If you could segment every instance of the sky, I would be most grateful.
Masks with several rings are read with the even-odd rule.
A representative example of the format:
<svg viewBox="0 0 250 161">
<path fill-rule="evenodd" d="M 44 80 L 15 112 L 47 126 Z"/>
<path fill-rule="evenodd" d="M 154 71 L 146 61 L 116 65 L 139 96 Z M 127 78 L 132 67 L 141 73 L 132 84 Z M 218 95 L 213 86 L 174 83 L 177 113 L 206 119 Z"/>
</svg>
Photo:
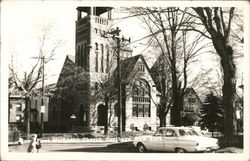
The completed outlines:
<svg viewBox="0 0 250 161">
<path fill-rule="evenodd" d="M 38 56 L 39 50 L 38 41 L 42 26 L 48 24 L 53 24 L 53 31 L 52 36 L 55 42 L 59 40 L 64 42 L 63 46 L 60 46 L 56 52 L 56 56 L 51 62 L 46 65 L 47 72 L 50 79 L 46 81 L 46 84 L 53 83 L 57 78 L 66 55 L 75 55 L 75 23 L 77 16 L 76 7 L 86 5 L 85 3 L 77 2 L 69 3 L 68 1 L 56 2 L 45 2 L 39 1 L 35 2 L 25 1 L 5 1 L 2 5 L 2 39 L 3 53 L 8 53 L 13 55 L 13 61 L 18 72 L 19 71 L 29 71 L 35 61 L 32 57 Z M 135 29 L 139 27 L 136 23 L 136 18 L 123 20 L 118 19 L 116 24 L 122 30 L 122 34 L 127 35 L 124 37 L 131 37 L 132 41 L 139 37 L 143 37 L 145 33 L 137 31 L 135 36 Z M 133 44 L 134 50 L 134 54 L 139 54 L 142 49 L 138 48 L 136 44 Z M 113 15 L 115 19 L 117 15 L 114 11 Z M 55 65 L 59 68 L 53 68 Z M 11 59 L 9 56 L 9 62 Z M 53 71 L 50 70 L 52 67 Z M 120 18 L 121 14 L 119 14 Z"/>
<path fill-rule="evenodd" d="M 50 2 L 46 1 L 3 1 L 1 10 L 2 26 L 1 24 L 2 53 L 8 56 L 12 55 L 16 70 L 22 75 L 22 71 L 29 71 L 35 61 L 32 57 L 37 56 L 39 52 L 38 39 L 41 32 L 40 30 L 44 24 L 49 24 L 53 23 L 54 27 L 52 35 L 54 41 L 61 40 L 65 43 L 57 50 L 55 58 L 45 66 L 45 71 L 48 75 L 48 79 L 46 79 L 45 84 L 56 83 L 66 55 L 75 55 L 75 23 L 77 16 L 76 8 L 79 6 L 88 6 L 93 4 L 91 3 L 76 1 L 54 1 Z M 120 27 L 122 33 L 126 38 L 131 37 L 132 42 L 145 36 L 145 31 L 142 27 L 143 25 L 137 18 L 127 19 L 118 19 L 128 15 L 124 12 L 120 13 L 115 9 L 112 15 L 117 21 L 116 25 Z M 218 57 L 210 54 L 204 54 L 201 58 L 199 62 L 194 64 L 193 73 L 194 77 L 197 75 L 204 69 L 214 68 L 215 66 L 219 67 Z M 134 51 L 134 55 L 143 53 L 148 56 L 153 54 L 145 54 L 143 42 L 138 42 L 131 45 Z M 12 59 L 9 56 L 9 61 Z M 242 65 L 244 63 L 238 63 Z M 104 5 L 101 3 L 97 3 L 99 4 Z"/>
</svg>

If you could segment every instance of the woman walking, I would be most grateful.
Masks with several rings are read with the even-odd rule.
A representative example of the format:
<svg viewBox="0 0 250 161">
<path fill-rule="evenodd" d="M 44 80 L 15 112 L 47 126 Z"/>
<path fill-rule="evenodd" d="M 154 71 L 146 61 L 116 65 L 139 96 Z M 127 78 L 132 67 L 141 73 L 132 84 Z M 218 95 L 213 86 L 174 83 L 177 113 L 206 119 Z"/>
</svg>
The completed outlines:
<svg viewBox="0 0 250 161">
<path fill-rule="evenodd" d="M 37 141 L 37 134 L 32 134 L 31 137 L 31 141 L 28 147 L 27 152 L 32 153 L 37 153 L 37 150 L 36 145 L 38 144 Z"/>
</svg>

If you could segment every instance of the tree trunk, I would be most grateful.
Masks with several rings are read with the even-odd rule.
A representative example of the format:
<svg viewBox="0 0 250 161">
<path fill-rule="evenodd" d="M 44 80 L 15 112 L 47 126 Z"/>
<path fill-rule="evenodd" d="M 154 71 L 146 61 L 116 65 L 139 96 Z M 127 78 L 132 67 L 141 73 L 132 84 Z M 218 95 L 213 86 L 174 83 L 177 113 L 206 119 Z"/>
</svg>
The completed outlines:
<svg viewBox="0 0 250 161">
<path fill-rule="evenodd" d="M 26 113 L 26 131 L 27 139 L 31 138 L 30 137 L 30 109 L 29 98 L 25 98 Z"/>
<path fill-rule="evenodd" d="M 174 71 L 175 67 L 172 72 L 172 84 L 173 100 L 173 106 L 171 108 L 171 125 L 179 126 L 178 125 L 178 120 L 180 120 L 180 118 L 178 112 L 179 104 L 178 106 L 179 100 L 178 88 L 177 81 L 176 72 Z"/>
<path fill-rule="evenodd" d="M 160 127 L 166 127 L 166 115 L 164 113 L 160 113 L 159 115 L 160 123 Z"/>
<path fill-rule="evenodd" d="M 105 122 L 106 120 L 104 130 L 104 134 L 107 135 L 108 134 L 108 108 L 109 104 L 108 106 L 109 100 L 107 96 L 105 96 L 105 101 L 104 99 L 105 105 L 105 110 L 107 110 L 105 113 L 107 114 L 106 117 Z"/>
<path fill-rule="evenodd" d="M 221 64 L 223 71 L 223 78 L 224 82 L 222 90 L 223 94 L 223 105 L 225 117 L 224 118 L 224 129 L 225 143 L 229 144 L 231 143 L 233 139 L 232 140 L 234 129 L 233 123 L 234 103 L 234 98 L 236 91 L 235 87 L 236 85 L 235 74 L 236 68 L 235 70 L 235 65 L 233 59 L 233 52 L 232 48 L 228 45 L 223 45 L 222 39 L 213 39 L 213 43 L 215 47 L 216 51 L 217 51 L 221 58 Z"/>
</svg>

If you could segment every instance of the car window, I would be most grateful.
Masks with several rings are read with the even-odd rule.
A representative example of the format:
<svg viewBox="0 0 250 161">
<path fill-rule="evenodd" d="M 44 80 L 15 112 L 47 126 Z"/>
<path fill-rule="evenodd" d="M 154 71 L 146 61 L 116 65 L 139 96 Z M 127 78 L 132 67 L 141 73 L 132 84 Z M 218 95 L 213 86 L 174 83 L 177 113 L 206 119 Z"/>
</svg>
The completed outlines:
<svg viewBox="0 0 250 161">
<path fill-rule="evenodd" d="M 189 129 L 180 129 L 179 132 L 181 136 L 189 135 L 192 136 L 197 136 L 198 135 L 197 132 L 193 131 L 195 130 Z"/>
<path fill-rule="evenodd" d="M 173 137 L 177 136 L 174 130 L 172 129 L 167 129 L 166 132 L 166 137 Z"/>
<path fill-rule="evenodd" d="M 162 129 L 159 129 L 159 131 L 158 129 L 154 135 L 155 136 L 164 136 L 164 131 L 166 130 Z"/>
</svg>

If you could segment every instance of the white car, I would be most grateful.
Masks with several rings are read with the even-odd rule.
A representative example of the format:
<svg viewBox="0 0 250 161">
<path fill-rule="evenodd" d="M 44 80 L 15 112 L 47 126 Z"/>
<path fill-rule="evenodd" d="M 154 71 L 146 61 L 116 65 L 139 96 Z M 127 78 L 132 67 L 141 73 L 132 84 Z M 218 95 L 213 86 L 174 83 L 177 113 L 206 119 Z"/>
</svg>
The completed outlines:
<svg viewBox="0 0 250 161">
<path fill-rule="evenodd" d="M 192 128 L 184 127 L 161 127 L 156 131 L 154 135 L 144 136 L 139 136 L 134 138 L 133 143 L 134 147 L 140 152 L 144 152 L 147 150 L 158 151 L 179 152 L 177 153 L 192 152 L 200 152 L 213 151 L 219 149 L 218 143 L 218 139 L 205 137 L 203 136 L 199 136 Z"/>
</svg>

